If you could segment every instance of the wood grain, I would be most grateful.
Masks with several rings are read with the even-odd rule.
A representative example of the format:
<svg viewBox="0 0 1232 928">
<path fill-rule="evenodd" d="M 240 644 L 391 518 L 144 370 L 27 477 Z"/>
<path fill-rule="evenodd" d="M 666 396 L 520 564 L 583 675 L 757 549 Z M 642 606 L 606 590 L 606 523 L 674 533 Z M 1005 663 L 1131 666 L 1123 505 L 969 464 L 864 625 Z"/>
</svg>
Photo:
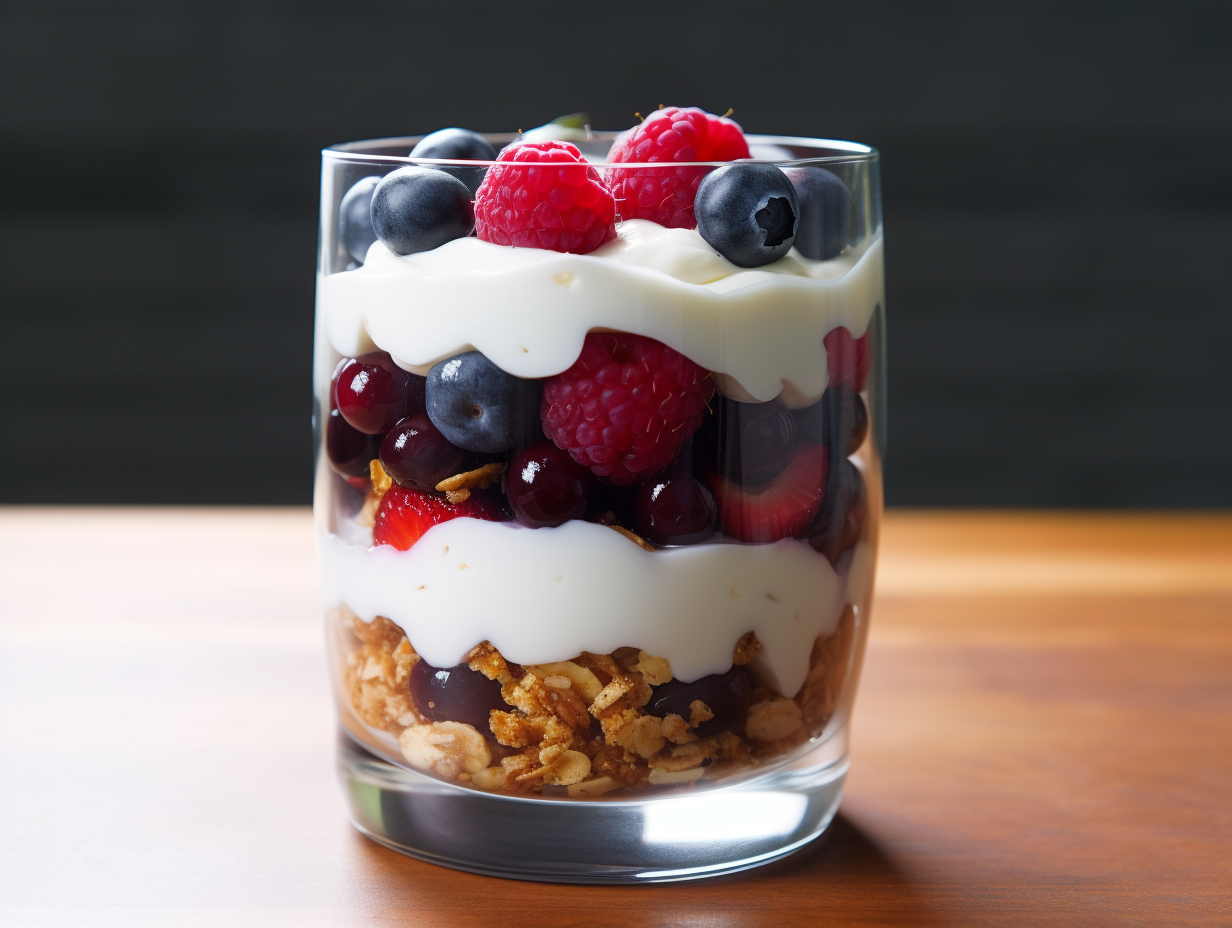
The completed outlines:
<svg viewBox="0 0 1232 928">
<path fill-rule="evenodd" d="M 1230 924 L 1232 914 L 1232 520 L 1231 516 L 896 513 L 888 516 L 871 639 L 855 718 L 853 764 L 843 811 L 828 837 L 798 856 L 747 875 L 691 884 L 620 888 L 544 886 L 463 875 L 401 857 L 361 838 L 349 829 L 332 771 L 333 730 L 316 601 L 311 523 L 306 510 L 0 509 L 0 925 L 419 925 L 662 926 Z"/>
</svg>

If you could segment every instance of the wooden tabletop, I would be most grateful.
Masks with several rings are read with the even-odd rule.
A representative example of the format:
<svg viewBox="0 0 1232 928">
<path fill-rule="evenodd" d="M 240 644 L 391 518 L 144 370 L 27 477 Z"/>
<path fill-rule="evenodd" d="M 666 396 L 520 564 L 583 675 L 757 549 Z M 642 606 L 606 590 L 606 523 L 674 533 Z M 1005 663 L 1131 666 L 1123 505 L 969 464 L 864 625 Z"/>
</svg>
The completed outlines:
<svg viewBox="0 0 1232 928">
<path fill-rule="evenodd" d="M 0 509 L 0 925 L 165 925 L 676 926 L 1232 924 L 1232 516 L 895 513 L 887 519 L 871 638 L 854 720 L 853 760 L 841 814 L 827 837 L 793 858 L 747 874 L 688 884 L 595 888 L 518 883 L 452 872 L 400 856 L 362 838 L 348 826 L 333 770 L 333 720 L 324 667 L 310 517 L 306 510 Z"/>
</svg>

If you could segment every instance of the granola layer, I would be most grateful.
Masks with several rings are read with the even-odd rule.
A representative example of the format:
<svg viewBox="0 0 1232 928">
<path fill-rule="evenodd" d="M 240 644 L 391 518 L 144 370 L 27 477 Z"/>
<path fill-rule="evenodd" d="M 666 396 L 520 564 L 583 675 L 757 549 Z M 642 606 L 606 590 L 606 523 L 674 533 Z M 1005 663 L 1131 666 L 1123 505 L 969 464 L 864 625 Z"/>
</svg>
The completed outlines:
<svg viewBox="0 0 1232 928">
<path fill-rule="evenodd" d="M 752 665 L 753 688 L 747 711 L 725 730 L 704 737 L 697 731 L 715 716 L 710 706 L 698 698 L 689 703 L 688 713 L 651 714 L 646 711 L 655 689 L 674 680 L 669 661 L 628 646 L 609 654 L 582 653 L 569 661 L 524 666 L 509 662 L 486 641 L 467 655 L 468 668 L 497 683 L 507 708 L 490 711 L 487 732 L 461 721 L 429 717 L 414 704 L 408 683 L 419 656 L 401 628 L 383 617 L 364 623 L 343 607 L 333 617 L 342 666 L 340 682 L 344 721 L 384 733 L 395 740 L 406 765 L 447 780 L 489 791 L 518 794 L 564 794 L 577 798 L 596 797 L 616 790 L 687 784 L 757 768 L 818 736 L 837 711 L 849 672 L 855 635 L 855 612 L 848 605 L 835 632 L 814 642 L 806 682 L 791 699 L 757 684 L 755 659 L 761 647 L 752 631 L 739 639 L 732 657 L 733 666 Z"/>
</svg>

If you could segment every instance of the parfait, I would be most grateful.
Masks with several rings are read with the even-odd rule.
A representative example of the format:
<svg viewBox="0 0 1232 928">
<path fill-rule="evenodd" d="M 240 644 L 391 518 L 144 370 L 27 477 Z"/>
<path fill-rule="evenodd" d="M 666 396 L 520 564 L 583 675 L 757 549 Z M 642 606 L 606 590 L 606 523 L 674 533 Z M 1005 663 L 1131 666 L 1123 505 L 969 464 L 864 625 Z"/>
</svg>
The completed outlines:
<svg viewBox="0 0 1232 928">
<path fill-rule="evenodd" d="M 545 799 L 594 801 L 702 790 L 769 772 L 842 739 L 867 622 L 881 494 L 870 390 L 883 292 L 882 247 L 869 176 L 837 155 L 815 159 L 803 141 L 748 138 L 734 121 L 695 108 L 662 108 L 624 133 L 539 132 L 500 143 L 458 128 L 432 133 L 409 150 L 376 145 L 352 150 L 327 177 L 315 364 L 320 433 L 316 502 L 322 584 L 340 721 L 348 739 L 382 762 L 468 790 Z"/>
</svg>

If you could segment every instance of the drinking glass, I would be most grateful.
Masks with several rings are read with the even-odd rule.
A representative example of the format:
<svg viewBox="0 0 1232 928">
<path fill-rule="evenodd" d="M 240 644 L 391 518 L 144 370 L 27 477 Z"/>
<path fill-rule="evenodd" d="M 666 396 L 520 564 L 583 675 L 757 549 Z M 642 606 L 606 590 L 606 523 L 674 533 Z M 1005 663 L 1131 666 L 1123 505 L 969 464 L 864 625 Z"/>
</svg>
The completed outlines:
<svg viewBox="0 0 1232 928">
<path fill-rule="evenodd" d="M 791 182 L 792 247 L 783 257 L 754 268 L 737 266 L 681 217 L 637 218 L 633 197 L 702 183 L 725 164 L 607 164 L 613 133 L 589 133 L 574 143 L 591 166 L 537 179 L 542 196 L 564 197 L 583 171 L 615 193 L 615 239 L 583 255 L 463 236 L 415 254 L 397 255 L 375 235 L 369 206 L 380 179 L 410 165 L 446 172 L 474 192 L 500 162 L 411 159 L 414 137 L 354 142 L 323 151 L 314 369 L 315 515 L 329 661 L 339 721 L 339 769 L 354 826 L 383 845 L 438 864 L 498 876 L 569 882 L 658 882 L 727 873 L 780 858 L 819 836 L 835 815 L 848 766 L 848 730 L 869 618 L 882 499 L 880 452 L 884 445 L 884 300 L 881 202 L 876 149 L 852 142 L 749 135 L 752 161 L 776 166 Z M 500 412 L 503 443 L 474 440 Z M 496 151 L 518 137 L 489 135 Z"/>
</svg>

